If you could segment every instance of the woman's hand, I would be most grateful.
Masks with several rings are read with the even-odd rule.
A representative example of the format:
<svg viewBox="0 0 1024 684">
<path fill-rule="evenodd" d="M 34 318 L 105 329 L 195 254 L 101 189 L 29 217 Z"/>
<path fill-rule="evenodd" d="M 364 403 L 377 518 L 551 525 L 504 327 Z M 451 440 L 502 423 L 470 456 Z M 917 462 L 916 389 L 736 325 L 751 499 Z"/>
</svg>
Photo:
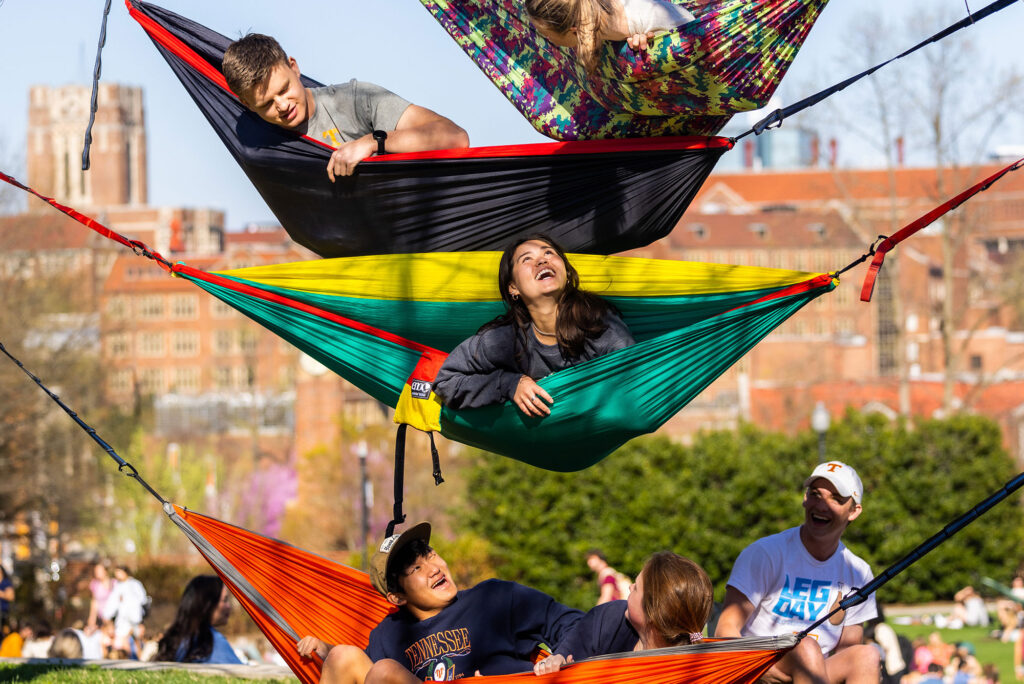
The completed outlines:
<svg viewBox="0 0 1024 684">
<path fill-rule="evenodd" d="M 316 637 L 310 636 L 305 636 L 297 643 L 297 649 L 300 656 L 307 658 L 311 658 L 314 653 L 322 660 L 326 659 L 331 646 Z"/>
<path fill-rule="evenodd" d="M 573 663 L 573 656 L 569 655 L 567 659 L 560 655 L 553 655 L 542 660 L 535 664 L 534 671 L 536 675 L 541 675 L 559 671 L 565 665 Z"/>
<path fill-rule="evenodd" d="M 648 48 L 648 40 L 654 37 L 655 33 L 653 32 L 649 32 L 645 33 L 639 33 L 628 36 L 626 40 L 629 47 L 635 51 L 646 51 Z"/>
<path fill-rule="evenodd" d="M 554 399 L 530 377 L 522 375 L 518 383 L 513 398 L 514 402 L 523 413 L 531 416 L 542 417 L 550 415 L 550 410 L 545 402 L 552 404 Z"/>
</svg>

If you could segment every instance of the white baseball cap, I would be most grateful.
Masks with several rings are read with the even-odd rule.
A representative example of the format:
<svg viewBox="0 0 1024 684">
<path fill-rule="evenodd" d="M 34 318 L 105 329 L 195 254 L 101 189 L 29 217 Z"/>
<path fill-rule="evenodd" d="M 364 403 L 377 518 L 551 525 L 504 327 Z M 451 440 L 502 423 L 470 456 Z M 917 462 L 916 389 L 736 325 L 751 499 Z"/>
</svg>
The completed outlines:
<svg viewBox="0 0 1024 684">
<path fill-rule="evenodd" d="M 854 468 L 839 461 L 830 461 L 818 465 L 804 483 L 805 487 L 809 486 L 813 480 L 820 478 L 825 479 L 832 483 L 840 495 L 846 497 L 852 497 L 856 504 L 861 504 L 863 493 L 863 485 L 861 480 Z"/>
</svg>

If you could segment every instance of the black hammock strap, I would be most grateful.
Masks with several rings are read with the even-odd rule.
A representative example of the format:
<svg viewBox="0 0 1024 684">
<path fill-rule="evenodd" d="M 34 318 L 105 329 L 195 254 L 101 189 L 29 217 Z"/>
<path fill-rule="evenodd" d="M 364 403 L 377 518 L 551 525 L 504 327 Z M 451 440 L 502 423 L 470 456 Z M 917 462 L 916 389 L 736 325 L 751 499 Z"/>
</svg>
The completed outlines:
<svg viewBox="0 0 1024 684">
<path fill-rule="evenodd" d="M 1010 480 L 1000 489 L 978 504 L 948 524 L 940 531 L 922 543 L 863 587 L 854 589 L 852 594 L 840 601 L 838 606 L 799 634 L 798 638 L 803 638 L 835 614 L 862 603 L 873 593 L 927 554 L 1019 489 L 1024 485 L 1024 471 Z"/>
<path fill-rule="evenodd" d="M 83 421 L 78 414 L 63 402 L 60 397 L 45 386 L 40 379 L 25 367 L 22 362 L 13 356 L 0 341 L 0 351 L 6 356 L 42 389 L 45 394 L 58 405 L 118 464 L 118 471 L 135 480 L 163 505 L 170 503 L 153 489 L 139 474 L 136 468 L 117 454 L 113 447 L 100 437 L 94 428 Z"/>
<path fill-rule="evenodd" d="M 101 55 L 106 39 L 107 22 L 111 6 L 111 0 L 106 0 L 102 18 L 101 27 L 97 48 L 92 85 L 89 120 L 86 128 L 82 156 L 82 171 L 90 170 L 90 149 L 92 142 L 92 131 L 98 106 L 98 90 L 101 71 Z"/>
<path fill-rule="evenodd" d="M 758 122 L 749 130 L 737 136 L 736 141 L 753 133 L 759 135 L 769 129 L 780 127 L 785 119 L 818 103 L 887 65 L 946 37 L 1018 2 L 1020 0 L 997 0 L 984 8 L 953 24 L 907 50 L 862 72 L 806 98 L 790 106 L 775 110 L 766 117 Z"/>
<path fill-rule="evenodd" d="M 403 511 L 406 437 L 408 425 L 404 423 L 398 426 L 396 434 L 393 483 L 394 493 L 393 516 L 386 529 L 385 538 L 393 535 L 395 527 L 405 521 L 406 517 Z M 436 447 L 433 432 L 428 432 L 430 443 L 433 469 L 432 474 L 435 481 L 435 486 L 444 482 L 441 471 L 439 454 Z"/>
</svg>

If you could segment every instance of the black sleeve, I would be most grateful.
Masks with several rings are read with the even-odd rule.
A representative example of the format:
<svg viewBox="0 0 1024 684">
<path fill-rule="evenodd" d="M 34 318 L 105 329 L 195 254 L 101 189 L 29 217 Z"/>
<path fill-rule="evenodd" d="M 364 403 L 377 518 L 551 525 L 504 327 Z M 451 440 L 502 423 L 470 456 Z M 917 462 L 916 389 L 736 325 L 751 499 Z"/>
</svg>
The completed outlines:
<svg viewBox="0 0 1024 684">
<path fill-rule="evenodd" d="M 639 637 L 625 617 L 626 600 L 618 600 L 599 605 L 592 609 L 576 623 L 553 652 L 564 657 L 572 656 L 575 662 L 598 655 L 630 651 L 635 647 Z"/>
<path fill-rule="evenodd" d="M 473 408 L 505 402 L 512 398 L 522 373 L 515 370 L 513 332 L 510 325 L 477 334 L 459 344 L 447 358 L 436 376 L 433 389 L 449 408 Z"/>
<path fill-rule="evenodd" d="M 604 355 L 620 349 L 634 345 L 635 341 L 629 329 L 620 316 L 610 311 L 605 318 L 606 330 L 594 341 L 595 357 Z"/>
<path fill-rule="evenodd" d="M 512 630 L 521 654 L 526 657 L 540 642 L 555 650 L 571 629 L 583 615 L 582 611 L 565 606 L 543 592 L 512 582 L 513 589 L 511 610 Z"/>
</svg>

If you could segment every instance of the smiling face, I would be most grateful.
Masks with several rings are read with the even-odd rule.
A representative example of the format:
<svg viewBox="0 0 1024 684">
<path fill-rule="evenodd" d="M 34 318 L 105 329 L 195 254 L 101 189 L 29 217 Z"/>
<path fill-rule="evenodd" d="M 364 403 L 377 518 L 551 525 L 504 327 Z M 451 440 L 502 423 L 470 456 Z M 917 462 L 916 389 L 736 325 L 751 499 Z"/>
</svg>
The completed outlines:
<svg viewBox="0 0 1024 684">
<path fill-rule="evenodd" d="M 860 515 L 862 508 L 850 497 L 841 496 L 834 485 L 824 478 L 816 478 L 805 489 L 803 504 L 805 511 L 805 520 L 801 530 L 801 535 L 805 542 L 812 541 L 827 547 L 837 545 L 842 534 L 850 523 Z"/>
<path fill-rule="evenodd" d="M 301 82 L 299 69 L 293 57 L 274 66 L 267 78 L 239 97 L 245 105 L 264 120 L 275 125 L 288 129 L 294 129 L 306 122 L 312 114 L 313 103 L 311 95 Z"/>
<path fill-rule="evenodd" d="M 630 587 L 630 591 L 627 601 L 626 617 L 637 633 L 643 636 L 646 629 L 646 619 L 643 610 L 643 571 L 637 577 L 635 581 Z"/>
<path fill-rule="evenodd" d="M 519 295 L 527 305 L 544 297 L 557 297 L 565 287 L 567 280 L 566 265 L 554 247 L 541 240 L 528 240 L 517 247 L 512 256 L 512 278 L 507 290 L 514 296 Z"/>
<path fill-rule="evenodd" d="M 399 574 L 400 594 L 389 593 L 387 599 L 396 605 L 405 606 L 418 619 L 422 620 L 437 614 L 454 600 L 458 589 L 450 574 L 447 564 L 432 548 L 427 554 L 419 556 L 404 571 Z"/>
</svg>

